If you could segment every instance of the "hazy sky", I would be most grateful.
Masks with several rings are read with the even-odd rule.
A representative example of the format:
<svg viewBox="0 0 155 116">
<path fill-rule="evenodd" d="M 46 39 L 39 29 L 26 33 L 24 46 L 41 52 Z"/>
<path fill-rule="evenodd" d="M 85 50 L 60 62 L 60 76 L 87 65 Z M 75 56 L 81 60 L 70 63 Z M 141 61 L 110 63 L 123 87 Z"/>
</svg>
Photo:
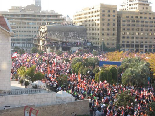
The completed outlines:
<svg viewBox="0 0 155 116">
<path fill-rule="evenodd" d="M 71 17 L 78 11 L 82 10 L 83 8 L 95 5 L 98 5 L 100 3 L 111 4 L 118 5 L 118 9 L 120 6 L 120 4 L 124 1 L 122 0 L 42 0 L 42 10 L 54 10 L 59 13 L 65 15 L 63 16 L 69 15 Z M 0 11 L 8 10 L 12 6 L 24 6 L 28 5 L 33 4 L 33 1 L 35 0 L 4 0 L 0 0 L 1 1 L 0 6 Z M 155 0 L 150 0 L 152 3 L 152 8 L 155 13 Z"/>
</svg>

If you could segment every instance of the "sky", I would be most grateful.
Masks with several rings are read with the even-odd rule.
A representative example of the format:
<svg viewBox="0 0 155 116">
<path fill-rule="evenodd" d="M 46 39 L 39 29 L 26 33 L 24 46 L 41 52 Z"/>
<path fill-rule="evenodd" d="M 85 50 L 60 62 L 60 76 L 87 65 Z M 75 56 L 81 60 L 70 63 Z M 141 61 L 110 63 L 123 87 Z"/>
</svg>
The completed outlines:
<svg viewBox="0 0 155 116">
<path fill-rule="evenodd" d="M 123 3 L 123 0 L 42 0 L 42 10 L 53 10 L 65 16 L 69 15 L 72 18 L 75 13 L 82 10 L 82 9 L 86 7 L 90 7 L 96 5 L 98 5 L 100 3 L 108 4 L 117 5 L 118 9 L 119 9 L 121 3 Z M 1 1 L 0 6 L 0 11 L 6 11 L 10 8 L 12 7 L 10 6 L 24 6 L 28 5 L 33 4 L 33 1 L 35 0 L 0 0 Z M 149 1 L 153 3 L 151 4 L 152 8 L 152 9 L 155 13 L 155 0 L 151 0 Z"/>
</svg>

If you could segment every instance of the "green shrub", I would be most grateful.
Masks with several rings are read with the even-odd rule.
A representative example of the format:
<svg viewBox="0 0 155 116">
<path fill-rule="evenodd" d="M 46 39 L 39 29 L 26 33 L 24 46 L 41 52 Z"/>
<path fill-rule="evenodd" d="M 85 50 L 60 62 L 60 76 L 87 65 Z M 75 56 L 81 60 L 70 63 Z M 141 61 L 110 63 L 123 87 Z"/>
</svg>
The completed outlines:
<svg viewBox="0 0 155 116">
<path fill-rule="evenodd" d="M 27 81 L 25 81 L 25 86 L 28 86 L 29 84 L 29 82 Z"/>
</svg>

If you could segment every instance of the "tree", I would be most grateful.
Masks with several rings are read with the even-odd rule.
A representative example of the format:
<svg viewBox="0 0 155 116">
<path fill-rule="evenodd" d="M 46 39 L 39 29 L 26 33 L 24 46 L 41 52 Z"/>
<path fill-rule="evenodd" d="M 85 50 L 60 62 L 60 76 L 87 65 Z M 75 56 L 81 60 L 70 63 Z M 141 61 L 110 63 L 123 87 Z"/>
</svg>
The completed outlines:
<svg viewBox="0 0 155 116">
<path fill-rule="evenodd" d="M 82 65 L 79 69 L 79 73 L 81 74 L 85 74 L 83 73 L 84 69 L 84 66 Z"/>
<path fill-rule="evenodd" d="M 99 61 L 97 57 L 94 58 L 90 57 L 83 60 L 83 62 L 84 66 L 87 67 L 91 67 L 95 68 L 95 66 L 99 64 Z"/>
<path fill-rule="evenodd" d="M 110 48 L 106 47 L 105 43 L 103 41 L 101 46 L 100 47 L 101 52 L 102 50 L 105 51 L 111 52 L 116 50 L 116 48 Z"/>
<path fill-rule="evenodd" d="M 99 82 L 99 73 L 96 73 L 95 76 L 95 81 Z"/>
<path fill-rule="evenodd" d="M 32 53 L 38 53 L 38 51 L 39 51 L 37 47 L 33 47 L 31 50 Z"/>
<path fill-rule="evenodd" d="M 142 86 L 146 85 L 147 79 L 148 78 L 150 74 L 149 67 L 149 63 L 148 63 L 143 60 L 139 58 L 126 58 L 128 59 L 124 59 L 120 67 L 119 66 L 119 71 L 122 71 L 123 72 L 122 79 L 122 83 L 126 85 L 128 84 L 129 85 L 133 85 Z"/>
<path fill-rule="evenodd" d="M 29 84 L 29 81 L 25 81 L 25 86 L 26 88 Z"/>
<path fill-rule="evenodd" d="M 112 75 L 112 83 L 116 83 L 117 81 L 118 76 L 117 78 L 118 75 L 117 72 L 117 68 L 113 67 L 112 68 L 111 66 L 110 71 Z"/>
<path fill-rule="evenodd" d="M 78 57 L 76 57 L 72 59 L 71 62 L 71 67 L 72 69 L 77 62 L 82 62 L 82 58 Z"/>
<path fill-rule="evenodd" d="M 99 74 L 99 80 L 102 82 L 106 80 L 107 80 L 108 76 L 106 71 L 100 71 Z"/>
<path fill-rule="evenodd" d="M 150 67 L 151 71 L 153 74 L 151 79 L 154 80 L 155 80 L 155 59 L 154 61 L 155 57 L 155 52 L 154 54 L 152 53 L 148 53 L 150 54 L 146 54 L 145 60 L 150 64 Z"/>
<path fill-rule="evenodd" d="M 108 83 L 112 84 L 113 80 L 112 82 L 112 72 L 111 74 L 110 70 L 106 69 L 101 69 L 101 71 L 99 71 L 99 72 L 95 74 L 95 80 L 99 82 L 100 80 L 102 82 L 106 80 Z"/>
<path fill-rule="evenodd" d="M 61 87 L 62 86 L 67 86 L 68 84 L 67 75 L 61 74 L 63 75 L 61 75 L 55 79 L 57 80 L 59 86 Z"/>
<path fill-rule="evenodd" d="M 24 49 L 18 48 L 20 47 L 15 46 L 13 51 L 19 53 L 20 54 L 24 54 L 25 53 Z"/>
<path fill-rule="evenodd" d="M 82 65 L 82 63 L 81 62 L 77 62 L 73 67 L 72 69 L 74 74 L 75 73 L 78 74 L 79 70 Z"/>
<path fill-rule="evenodd" d="M 19 49 L 19 54 L 24 54 L 25 52 L 25 50 L 23 49 Z"/>
<path fill-rule="evenodd" d="M 34 76 L 31 80 L 33 83 L 35 81 L 44 79 L 45 76 L 43 76 L 45 75 L 40 72 L 36 72 L 38 73 L 34 74 Z"/>
<path fill-rule="evenodd" d="M 33 65 L 33 66 L 27 69 L 26 71 L 26 75 L 30 81 L 31 80 L 33 83 L 33 80 L 36 80 L 32 78 L 34 78 L 36 66 Z"/>
<path fill-rule="evenodd" d="M 18 75 L 23 78 L 25 77 L 26 73 L 26 68 L 22 66 L 17 70 Z"/>
<path fill-rule="evenodd" d="M 119 52 L 120 51 L 114 51 L 116 52 L 111 52 L 107 53 L 107 59 L 110 61 L 122 61 L 120 60 L 126 56 L 124 54 L 123 51 Z"/>
<path fill-rule="evenodd" d="M 93 71 L 94 74 L 98 73 L 100 71 L 99 68 L 100 67 L 95 67 Z"/>
<path fill-rule="evenodd" d="M 87 67 L 85 67 L 83 71 L 84 76 L 85 75 L 89 75 L 91 70 Z"/>
<path fill-rule="evenodd" d="M 153 102 L 148 105 L 147 114 L 150 116 L 155 116 L 155 102 Z"/>
<path fill-rule="evenodd" d="M 95 56 L 97 56 L 99 54 L 98 51 L 93 50 L 92 54 Z"/>
<path fill-rule="evenodd" d="M 13 50 L 13 51 L 18 53 L 20 49 L 19 47 L 15 46 Z"/>
<path fill-rule="evenodd" d="M 134 106 L 135 102 L 134 96 L 131 96 L 131 95 L 130 91 L 126 91 L 122 93 L 117 96 L 117 102 L 116 100 L 114 104 L 118 107 L 120 107 L 124 106 L 124 107 L 128 106 L 132 106 L 132 103 Z"/>
</svg>

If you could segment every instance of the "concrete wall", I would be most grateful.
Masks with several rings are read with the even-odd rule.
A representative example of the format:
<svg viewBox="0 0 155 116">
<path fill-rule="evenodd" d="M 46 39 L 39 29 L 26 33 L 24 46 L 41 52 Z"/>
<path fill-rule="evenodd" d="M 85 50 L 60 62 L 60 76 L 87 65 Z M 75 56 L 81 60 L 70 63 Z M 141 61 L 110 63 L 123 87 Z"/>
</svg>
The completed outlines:
<svg viewBox="0 0 155 116">
<path fill-rule="evenodd" d="M 45 93 L 31 94 L 15 95 L 0 96 L 0 111 L 2 108 L 3 110 L 5 106 L 10 106 L 11 108 L 24 106 L 29 105 L 41 106 L 56 104 L 56 93 L 52 92 L 53 93 Z"/>
<path fill-rule="evenodd" d="M 10 90 L 11 88 L 11 79 L 10 81 L 11 75 L 11 41 L 9 33 L 8 33 L 0 28 L 0 90 Z"/>
<path fill-rule="evenodd" d="M 60 104 L 48 106 L 36 107 L 32 106 L 34 109 L 39 110 L 38 115 L 36 116 L 73 116 L 70 114 L 74 112 L 79 115 L 89 114 L 89 104 L 88 100 L 83 100 L 85 101 L 78 101 L 65 104 Z M 7 109 L 7 110 L 0 111 L 0 116 L 24 116 L 24 107 L 20 107 L 22 108 Z"/>
</svg>

